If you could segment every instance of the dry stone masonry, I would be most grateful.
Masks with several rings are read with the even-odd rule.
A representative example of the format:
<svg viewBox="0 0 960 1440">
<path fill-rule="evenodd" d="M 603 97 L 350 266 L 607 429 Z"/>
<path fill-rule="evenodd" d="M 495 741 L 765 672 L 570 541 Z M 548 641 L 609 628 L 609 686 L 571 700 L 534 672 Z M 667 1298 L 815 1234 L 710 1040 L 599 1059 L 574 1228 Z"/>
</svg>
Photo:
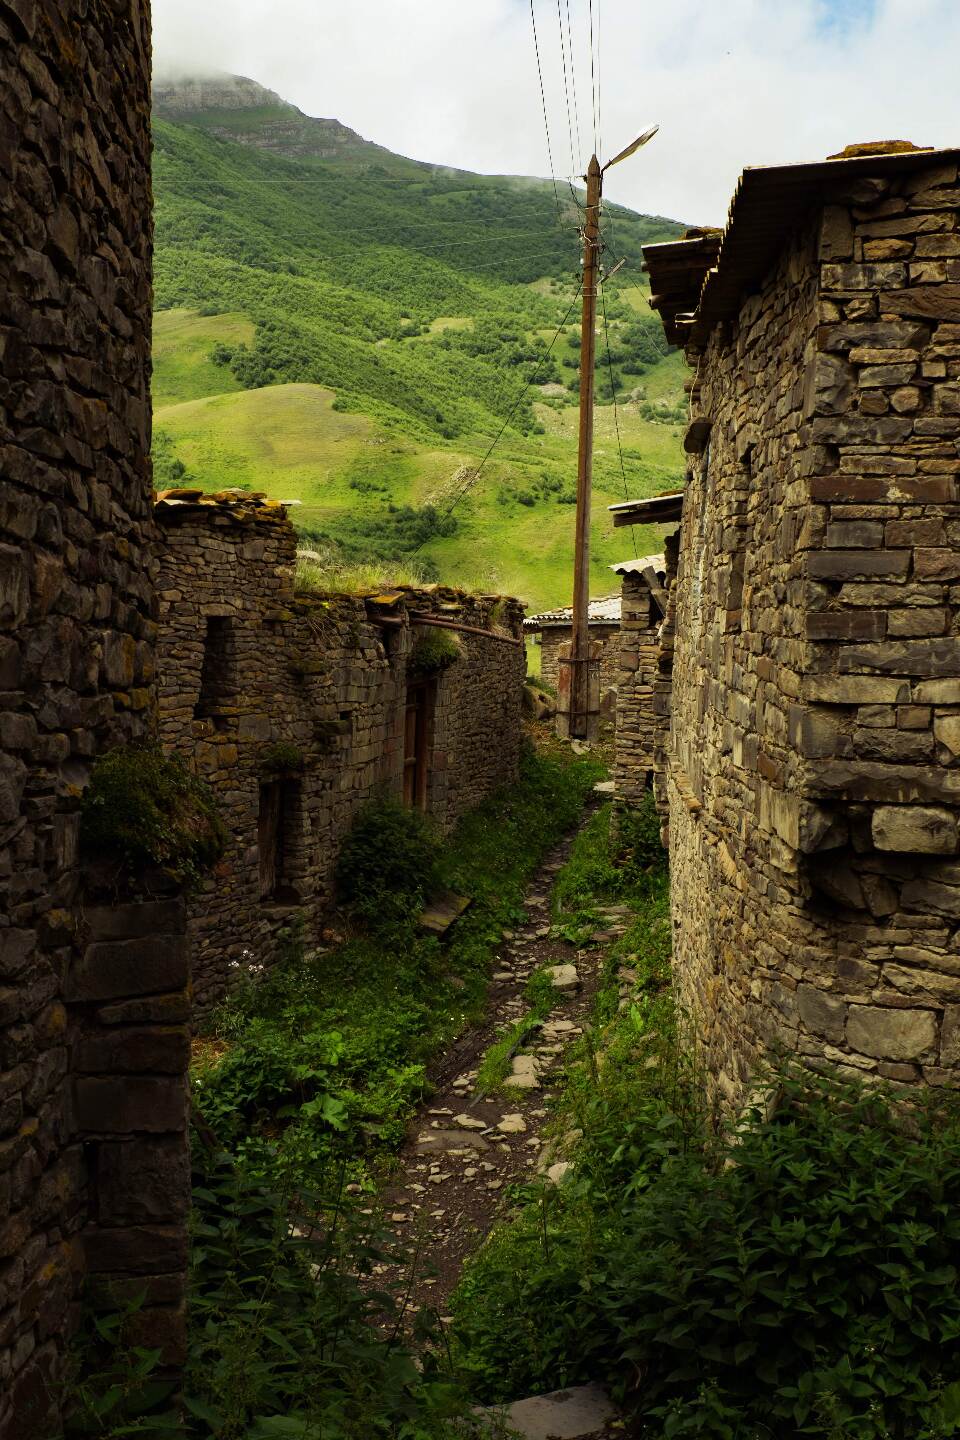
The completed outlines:
<svg viewBox="0 0 960 1440">
<path fill-rule="evenodd" d="M 960 1057 L 960 529 L 960 153 L 882 144 L 811 165 L 749 170 L 740 181 L 721 246 L 698 263 L 683 250 L 700 239 L 647 248 L 655 304 L 694 368 L 678 576 L 664 631 L 664 669 L 672 665 L 672 719 L 659 779 L 668 800 L 676 959 L 680 985 L 722 1093 L 737 1100 L 761 1052 L 783 1048 L 818 1066 L 901 1084 L 955 1085 Z"/>
<path fill-rule="evenodd" d="M 208 882 L 191 901 L 194 994 L 201 1012 L 223 995 L 232 969 L 270 962 L 279 930 L 296 915 L 304 916 L 308 942 L 317 942 L 332 900 L 336 852 L 360 807 L 381 793 L 418 805 L 446 831 L 492 789 L 517 777 L 524 665 L 520 605 L 496 596 L 477 597 L 437 586 L 367 595 L 301 594 L 295 588 L 296 537 L 283 506 L 238 492 L 163 491 L 156 510 L 165 538 L 160 579 L 159 707 L 162 744 L 183 755 L 212 786 L 232 838 L 227 852 Z M 422 638 L 440 634 L 455 639 L 460 656 L 439 674 L 419 676 L 416 649 Z"/>
<path fill-rule="evenodd" d="M 80 794 L 98 754 L 148 731 L 154 662 L 153 524 L 149 474 L 151 262 L 148 11 L 135 0 L 64 5 L 50 0 L 0 1 L 0 891 L 0 1438 L 32 1440 L 58 1432 L 65 1346 L 75 1323 L 85 1276 L 87 1296 L 135 1283 L 148 1293 L 142 1321 L 171 1364 L 182 1355 L 187 1173 L 185 1140 L 186 958 L 181 901 L 168 891 L 151 906 L 115 894 L 106 909 L 85 879 L 78 846 Z"/>
<path fill-rule="evenodd" d="M 663 587 L 665 556 L 655 555 L 628 561 L 614 567 L 622 576 L 621 624 L 617 657 L 618 675 L 616 704 L 614 783 L 618 800 L 627 804 L 637 804 L 652 782 L 657 738 L 662 726 L 660 712 L 662 708 L 657 691 L 661 651 L 660 636 L 665 598 Z"/>
</svg>

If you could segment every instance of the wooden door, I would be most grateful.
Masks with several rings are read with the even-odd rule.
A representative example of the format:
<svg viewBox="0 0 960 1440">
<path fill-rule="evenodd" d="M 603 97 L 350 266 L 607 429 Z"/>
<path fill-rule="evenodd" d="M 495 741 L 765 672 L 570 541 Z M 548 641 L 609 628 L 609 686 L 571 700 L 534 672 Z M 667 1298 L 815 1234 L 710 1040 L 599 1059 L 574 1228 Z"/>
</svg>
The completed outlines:
<svg viewBox="0 0 960 1440">
<path fill-rule="evenodd" d="M 258 836 L 260 887 L 260 899 L 270 899 L 277 893 L 280 881 L 282 861 L 281 851 L 282 839 L 282 784 L 278 781 L 260 785 Z"/>
<path fill-rule="evenodd" d="M 404 768 L 403 785 L 404 803 L 414 808 L 425 809 L 426 805 L 428 724 L 428 684 L 418 683 L 408 687 L 406 702 L 404 733 Z"/>
</svg>

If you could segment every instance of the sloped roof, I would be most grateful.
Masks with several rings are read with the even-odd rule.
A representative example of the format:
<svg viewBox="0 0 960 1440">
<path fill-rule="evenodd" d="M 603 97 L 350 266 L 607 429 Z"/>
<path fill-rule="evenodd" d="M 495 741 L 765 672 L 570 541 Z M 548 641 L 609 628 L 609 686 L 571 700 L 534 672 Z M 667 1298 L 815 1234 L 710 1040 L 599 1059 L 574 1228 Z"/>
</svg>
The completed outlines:
<svg viewBox="0 0 960 1440">
<path fill-rule="evenodd" d="M 661 314 L 667 336 L 674 344 L 703 346 L 714 324 L 737 315 L 744 294 L 768 272 L 791 232 L 797 229 L 813 209 L 828 202 L 832 182 L 896 175 L 960 160 L 960 149 L 909 148 L 884 150 L 879 153 L 846 153 L 810 163 L 745 168 L 730 203 L 728 221 L 720 239 L 718 252 L 712 260 L 703 236 L 644 247 L 644 258 L 651 277 L 651 305 Z M 870 151 L 870 146 L 853 146 L 848 151 Z"/>
<path fill-rule="evenodd" d="M 590 625 L 619 625 L 621 614 L 621 597 L 619 593 L 609 596 L 589 601 L 588 618 Z M 534 632 L 546 628 L 572 626 L 572 607 L 563 607 L 525 617 L 523 624 L 524 631 Z"/>
<path fill-rule="evenodd" d="M 682 490 L 664 495 L 655 496 L 639 500 L 620 502 L 607 508 L 613 517 L 614 527 L 621 527 L 626 525 L 662 522 L 669 522 L 680 519 L 684 494 Z"/>
</svg>

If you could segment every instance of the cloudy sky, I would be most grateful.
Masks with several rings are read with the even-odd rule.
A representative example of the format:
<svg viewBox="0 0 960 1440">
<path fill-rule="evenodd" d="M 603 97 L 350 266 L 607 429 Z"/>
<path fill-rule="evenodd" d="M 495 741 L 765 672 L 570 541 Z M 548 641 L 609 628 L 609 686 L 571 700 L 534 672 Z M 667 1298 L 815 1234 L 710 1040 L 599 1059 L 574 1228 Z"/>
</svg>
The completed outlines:
<svg viewBox="0 0 960 1440">
<path fill-rule="evenodd" d="M 960 144 L 960 0 L 593 0 L 601 158 L 608 158 L 654 120 L 662 130 L 647 149 L 609 174 L 606 194 L 639 210 L 703 223 L 722 223 L 737 175 L 744 166 L 821 158 L 855 140 L 902 138 L 933 145 Z M 485 172 L 550 174 L 528 0 L 153 0 L 157 69 L 224 70 L 253 77 L 313 115 L 336 117 L 369 138 L 409 156 Z M 582 167 L 594 142 L 587 0 L 569 0 L 581 145 L 568 127 L 557 0 L 534 0 L 555 171 L 561 176 Z"/>
</svg>

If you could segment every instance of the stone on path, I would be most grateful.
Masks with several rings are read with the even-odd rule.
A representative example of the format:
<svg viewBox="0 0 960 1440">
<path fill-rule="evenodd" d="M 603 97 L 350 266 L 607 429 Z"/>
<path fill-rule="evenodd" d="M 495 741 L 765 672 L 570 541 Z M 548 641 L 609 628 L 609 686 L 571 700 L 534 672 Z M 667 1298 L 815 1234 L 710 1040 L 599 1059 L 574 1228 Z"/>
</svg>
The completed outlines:
<svg viewBox="0 0 960 1440">
<path fill-rule="evenodd" d="M 417 1148 L 420 1153 L 435 1151 L 453 1151 L 461 1149 L 473 1149 L 482 1151 L 488 1149 L 488 1142 L 470 1130 L 437 1129 L 422 1132 L 417 1141 Z"/>
<path fill-rule="evenodd" d="M 454 1121 L 456 1125 L 464 1129 L 475 1130 L 483 1130 L 488 1128 L 487 1122 L 462 1112 L 454 1117 Z"/>
<path fill-rule="evenodd" d="M 554 988 L 563 990 L 579 988 L 580 980 L 576 967 L 572 964 L 560 964 L 546 968 L 546 972 L 550 977 Z"/>
<path fill-rule="evenodd" d="M 572 1162 L 568 1161 L 559 1161 L 550 1166 L 546 1171 L 546 1175 L 549 1182 L 555 1185 L 559 1185 L 564 1178 L 574 1167 Z"/>
<path fill-rule="evenodd" d="M 498 1123 L 497 1127 L 502 1133 L 509 1134 L 521 1133 L 525 1132 L 527 1127 L 522 1115 L 518 1112 L 508 1114 L 504 1115 Z"/>
<path fill-rule="evenodd" d="M 516 1431 L 525 1440 L 596 1440 L 608 1433 L 607 1424 L 617 1418 L 617 1412 L 600 1385 L 590 1384 L 518 1401 L 508 1407 L 491 1408 L 477 1412 L 495 1422 L 503 1422 L 509 1431 Z"/>
<path fill-rule="evenodd" d="M 512 1058 L 512 1074 L 504 1079 L 503 1086 L 526 1089 L 534 1089 L 539 1088 L 540 1067 L 534 1055 L 522 1054 Z"/>
</svg>

